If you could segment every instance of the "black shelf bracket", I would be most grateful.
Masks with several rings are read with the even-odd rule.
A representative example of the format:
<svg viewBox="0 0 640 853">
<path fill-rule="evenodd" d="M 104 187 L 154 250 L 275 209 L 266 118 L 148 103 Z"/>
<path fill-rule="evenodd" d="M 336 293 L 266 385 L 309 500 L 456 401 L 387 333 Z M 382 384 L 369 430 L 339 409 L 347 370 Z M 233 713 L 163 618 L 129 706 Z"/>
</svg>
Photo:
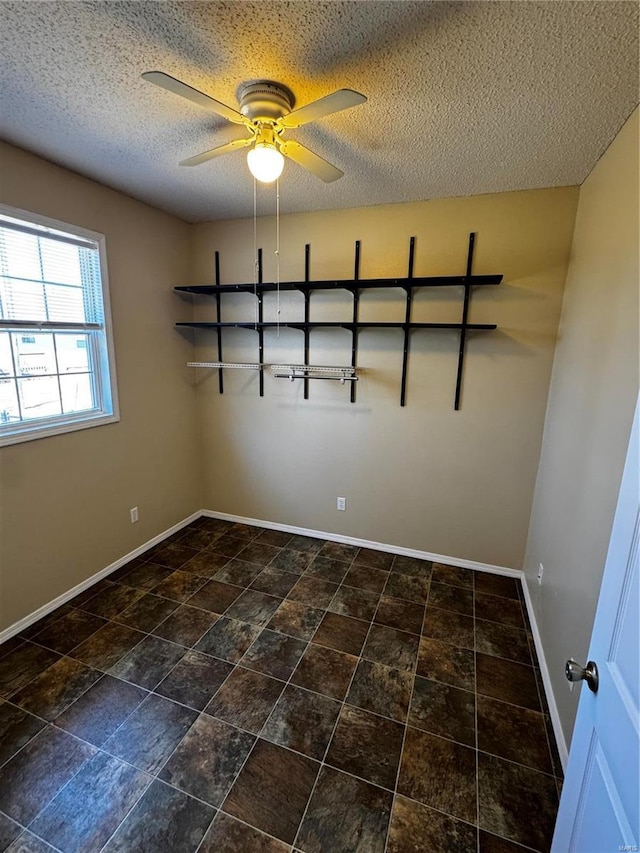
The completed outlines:
<svg viewBox="0 0 640 853">
<path fill-rule="evenodd" d="M 217 345 L 218 361 L 223 362 L 222 349 L 222 327 L 218 325 L 217 334 Z M 217 287 L 220 287 L 220 264 L 219 251 L 215 250 L 215 278 Z M 221 295 L 220 290 L 217 290 L 215 295 L 216 297 L 217 321 L 221 324 Z M 218 368 L 218 375 L 219 393 L 222 394 L 224 389 L 223 378 L 223 370 Z"/>
<path fill-rule="evenodd" d="M 260 365 L 259 376 L 259 396 L 264 397 L 264 372 L 263 368 L 264 362 L 264 341 L 263 308 L 263 291 L 256 287 L 256 292 L 258 312 L 258 361 Z M 263 281 L 263 265 L 262 248 L 258 248 L 258 258 L 257 281 L 258 285 L 262 285 Z"/>
<path fill-rule="evenodd" d="M 406 386 L 407 372 L 409 348 L 412 299 L 413 291 L 411 284 L 413 277 L 415 246 L 415 237 L 411 237 L 409 249 L 408 272 L 407 276 L 408 282 L 404 289 L 406 293 L 406 302 L 403 355 L 402 368 L 400 403 L 401 407 L 405 407 L 406 395 Z"/>
<path fill-rule="evenodd" d="M 304 337 L 304 365 L 309 366 L 310 331 L 309 327 L 310 319 L 310 291 L 307 286 L 303 291 L 304 299 L 304 318 L 305 322 Z M 310 244 L 305 244 L 304 275 L 305 284 L 309 285 L 310 277 Z M 304 399 L 309 399 L 309 380 L 307 375 L 305 374 L 303 385 L 303 393 Z"/>
</svg>

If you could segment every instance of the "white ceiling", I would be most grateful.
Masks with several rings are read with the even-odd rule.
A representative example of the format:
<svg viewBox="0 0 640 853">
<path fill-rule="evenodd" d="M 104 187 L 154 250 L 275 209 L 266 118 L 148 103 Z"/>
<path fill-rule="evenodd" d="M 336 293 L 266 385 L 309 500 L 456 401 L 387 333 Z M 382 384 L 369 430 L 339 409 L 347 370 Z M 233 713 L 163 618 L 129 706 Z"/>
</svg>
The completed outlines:
<svg viewBox="0 0 640 853">
<path fill-rule="evenodd" d="M 0 137 L 190 221 L 249 216 L 252 210 L 252 183 L 242 151 L 189 170 L 177 162 L 237 136 L 237 127 L 193 104 L 142 81 L 141 72 L 160 69 L 234 107 L 241 82 L 264 77 L 290 86 L 300 106 L 344 86 L 366 94 L 368 103 L 288 133 L 342 169 L 346 176 L 327 186 L 289 162 L 280 183 L 283 212 L 338 208 L 581 183 L 638 102 L 638 4 L 634 2 L 483 2 L 372 2 L 273 2 L 211 2 L 195 0 L 184 2 L 23 2 L 0 2 Z M 272 210 L 272 191 L 261 190 L 260 206 Z"/>
</svg>

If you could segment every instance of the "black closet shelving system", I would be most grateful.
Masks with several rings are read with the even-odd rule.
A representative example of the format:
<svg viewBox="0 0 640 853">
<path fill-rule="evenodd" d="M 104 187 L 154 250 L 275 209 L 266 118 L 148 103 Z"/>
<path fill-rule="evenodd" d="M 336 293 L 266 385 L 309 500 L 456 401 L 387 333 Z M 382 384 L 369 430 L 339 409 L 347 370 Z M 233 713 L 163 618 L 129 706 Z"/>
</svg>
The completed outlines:
<svg viewBox="0 0 640 853">
<path fill-rule="evenodd" d="M 421 329 L 457 329 L 460 333 L 454 409 L 459 410 L 467 332 L 496 330 L 496 324 L 469 323 L 468 319 L 472 288 L 478 286 L 497 285 L 502 282 L 503 275 L 472 275 L 475 233 L 469 235 L 466 271 L 464 275 L 413 277 L 415 237 L 410 238 L 407 278 L 360 279 L 360 241 L 355 242 L 354 279 L 310 281 L 310 244 L 305 245 L 305 280 L 281 282 L 279 288 L 281 292 L 294 291 L 302 292 L 304 299 L 304 321 L 267 322 L 263 321 L 263 295 L 278 290 L 278 284 L 262 282 L 262 249 L 258 251 L 258 272 L 256 284 L 220 284 L 220 253 L 215 251 L 215 285 L 191 285 L 174 287 L 174 292 L 216 296 L 217 322 L 197 321 L 175 323 L 176 328 L 216 329 L 217 333 L 218 360 L 222 363 L 222 330 L 226 328 L 241 328 L 257 331 L 258 338 L 259 394 L 264 395 L 264 330 L 279 327 L 300 330 L 304 335 L 304 365 L 309 365 L 309 345 L 310 331 L 315 328 L 344 328 L 352 333 L 351 369 L 357 367 L 358 330 L 366 328 L 398 328 L 404 331 L 400 405 L 405 406 L 407 371 L 411 331 Z M 463 287 L 462 317 L 460 322 L 412 322 L 411 315 L 413 292 L 418 287 L 452 287 Z M 358 317 L 360 292 L 365 289 L 388 288 L 403 288 L 406 296 L 405 321 L 398 322 L 361 321 Z M 353 312 L 351 321 L 317 322 L 310 320 L 310 295 L 313 290 L 347 290 L 353 294 Z M 221 295 L 239 292 L 255 294 L 258 302 L 257 322 L 222 322 L 221 317 Z M 219 367 L 219 392 L 223 392 L 223 368 Z M 308 398 L 308 377 L 304 377 L 304 399 Z M 351 382 L 351 402 L 355 402 L 355 382 Z"/>
</svg>

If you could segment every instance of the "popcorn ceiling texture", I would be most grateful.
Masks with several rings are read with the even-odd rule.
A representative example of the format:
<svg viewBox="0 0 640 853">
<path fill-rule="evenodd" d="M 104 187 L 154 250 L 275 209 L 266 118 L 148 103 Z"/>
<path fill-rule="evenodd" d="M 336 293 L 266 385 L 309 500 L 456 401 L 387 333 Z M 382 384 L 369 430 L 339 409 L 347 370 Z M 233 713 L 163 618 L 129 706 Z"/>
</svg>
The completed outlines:
<svg viewBox="0 0 640 853">
<path fill-rule="evenodd" d="M 236 153 L 190 170 L 177 162 L 236 137 L 239 129 L 191 103 L 151 86 L 139 77 L 146 70 L 162 70 L 235 107 L 241 83 L 258 78 L 276 79 L 293 89 L 299 106 L 344 86 L 367 94 L 369 103 L 288 133 L 346 172 L 340 181 L 326 186 L 289 161 L 281 181 L 282 212 L 297 212 L 575 184 L 582 182 L 638 102 L 638 4 L 628 2 L 274 2 L 0 2 L 0 137 L 189 221 L 245 217 L 252 211 L 252 183 L 243 153 Z M 273 190 L 260 189 L 259 211 L 273 211 Z"/>
</svg>

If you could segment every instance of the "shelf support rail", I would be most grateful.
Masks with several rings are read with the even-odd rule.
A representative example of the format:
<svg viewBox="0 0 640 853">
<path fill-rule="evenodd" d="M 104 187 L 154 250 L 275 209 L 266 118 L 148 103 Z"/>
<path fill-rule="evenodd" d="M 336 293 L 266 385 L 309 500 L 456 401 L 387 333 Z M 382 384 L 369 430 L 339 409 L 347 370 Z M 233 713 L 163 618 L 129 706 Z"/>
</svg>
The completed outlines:
<svg viewBox="0 0 640 853">
<path fill-rule="evenodd" d="M 463 371 L 463 365 L 465 352 L 466 334 L 468 323 L 468 316 L 470 297 L 472 269 L 475 239 L 475 232 L 470 232 L 469 239 L 466 271 L 464 283 L 464 297 L 460 336 L 455 395 L 454 410 L 458 411 L 460 407 L 460 401 Z"/>
<path fill-rule="evenodd" d="M 407 277 L 409 282 L 405 287 L 406 299 L 405 325 L 401 385 L 400 406 L 405 407 L 408 357 L 410 336 L 410 329 L 411 311 L 413 291 L 410 281 L 413 277 L 415 246 L 415 236 L 410 238 L 408 269 Z"/>
<path fill-rule="evenodd" d="M 222 327 L 217 327 L 217 341 L 218 363 L 222 363 L 223 358 L 222 353 Z M 220 279 L 220 266 L 219 251 L 215 250 L 215 279 L 217 287 L 221 284 Z M 221 302 L 220 293 L 218 290 L 215 295 L 216 297 L 217 321 L 221 323 Z M 223 394 L 223 371 L 219 368 L 218 375 L 219 394 Z"/>
<path fill-rule="evenodd" d="M 275 378 L 285 378 L 291 381 L 298 379 L 302 379 L 306 381 L 310 379 L 316 379 L 335 380 L 340 381 L 342 385 L 346 382 L 355 382 L 359 380 L 356 374 L 356 368 L 339 366 L 314 366 L 306 364 L 302 365 L 277 365 L 273 364 L 271 369 Z"/>
</svg>

